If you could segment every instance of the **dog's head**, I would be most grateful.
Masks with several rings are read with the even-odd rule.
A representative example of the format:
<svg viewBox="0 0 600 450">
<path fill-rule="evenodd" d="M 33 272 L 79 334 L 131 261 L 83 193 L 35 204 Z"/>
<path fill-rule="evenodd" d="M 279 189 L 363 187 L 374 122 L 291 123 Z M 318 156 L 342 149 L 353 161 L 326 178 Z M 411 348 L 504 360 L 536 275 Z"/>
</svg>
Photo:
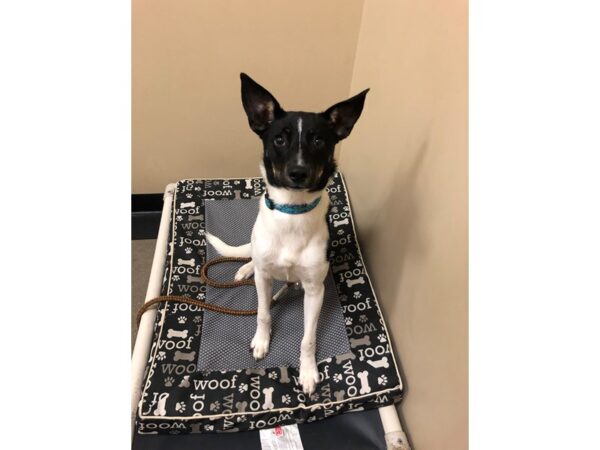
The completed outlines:
<svg viewBox="0 0 600 450">
<path fill-rule="evenodd" d="M 284 111 L 274 96 L 244 73 L 241 73 L 242 101 L 251 129 L 258 134 L 262 141 L 264 150 L 263 159 L 266 174 L 269 184 L 280 188 L 314 191 L 323 189 L 337 167 L 334 158 L 334 148 L 336 143 L 347 137 L 361 114 L 368 89 L 345 101 L 335 104 L 322 113 Z"/>
</svg>

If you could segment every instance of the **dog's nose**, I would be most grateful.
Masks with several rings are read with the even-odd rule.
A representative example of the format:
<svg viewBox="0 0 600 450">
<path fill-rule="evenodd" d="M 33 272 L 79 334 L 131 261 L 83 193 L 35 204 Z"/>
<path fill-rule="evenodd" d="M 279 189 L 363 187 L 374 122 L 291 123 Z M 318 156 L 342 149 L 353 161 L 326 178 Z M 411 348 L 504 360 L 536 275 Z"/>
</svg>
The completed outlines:
<svg viewBox="0 0 600 450">
<path fill-rule="evenodd" d="M 295 183 L 301 183 L 305 181 L 308 177 L 308 168 L 305 166 L 296 165 L 288 169 L 288 175 L 291 180 Z"/>
</svg>

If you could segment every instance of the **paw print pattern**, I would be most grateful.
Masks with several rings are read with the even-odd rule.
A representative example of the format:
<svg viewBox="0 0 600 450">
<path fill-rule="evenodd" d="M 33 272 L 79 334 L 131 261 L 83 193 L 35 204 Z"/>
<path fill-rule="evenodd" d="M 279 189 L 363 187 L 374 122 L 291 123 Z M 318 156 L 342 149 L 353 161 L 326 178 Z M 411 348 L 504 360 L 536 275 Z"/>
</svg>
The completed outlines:
<svg viewBox="0 0 600 450">
<path fill-rule="evenodd" d="M 386 336 L 382 333 L 380 333 L 377 337 L 380 343 L 388 342 L 387 341 L 387 340 Z"/>
<path fill-rule="evenodd" d="M 214 430 L 214 426 L 212 424 L 208 424 L 204 426 L 205 431 L 210 431 Z"/>
<path fill-rule="evenodd" d="M 341 302 L 346 302 L 348 299 L 349 298 L 345 295 L 340 295 L 339 298 Z"/>
<path fill-rule="evenodd" d="M 214 412 L 214 411 L 218 411 L 220 408 L 220 403 L 218 400 L 213 402 L 210 405 L 210 410 Z"/>
<path fill-rule="evenodd" d="M 337 232 L 338 235 L 344 235 L 345 233 L 346 232 L 342 229 L 339 229 Z"/>
<path fill-rule="evenodd" d="M 244 422 L 246 421 L 246 417 L 244 416 L 237 416 L 237 419 L 236 419 L 238 423 Z"/>
<path fill-rule="evenodd" d="M 363 265 L 361 261 L 359 260 L 357 261 L 356 261 L 355 265 L 358 267 L 362 267 Z"/>
<path fill-rule="evenodd" d="M 382 375 L 378 377 L 378 381 L 379 385 L 386 385 L 388 380 L 386 376 L 384 375 Z"/>
<path fill-rule="evenodd" d="M 193 322 L 196 323 L 200 323 L 202 319 L 202 316 L 198 315 L 196 315 L 195 317 L 194 315 Z"/>
<path fill-rule="evenodd" d="M 337 383 L 339 383 L 343 378 L 341 374 L 339 373 L 337 373 L 333 375 L 333 380 Z"/>
<path fill-rule="evenodd" d="M 269 378 L 274 380 L 278 378 L 278 375 L 276 371 L 271 371 L 273 372 L 270 372 L 268 376 L 269 376 Z"/>
<path fill-rule="evenodd" d="M 191 254 L 193 250 L 192 249 L 191 247 L 186 247 L 185 250 L 184 250 L 186 254 Z"/>
<path fill-rule="evenodd" d="M 186 231 L 186 236 L 191 237 L 192 237 L 193 233 L 193 231 Z"/>
<path fill-rule="evenodd" d="M 183 218 L 181 215 L 177 215 L 179 216 L 176 216 L 176 221 L 180 222 L 181 220 L 182 222 Z"/>
<path fill-rule="evenodd" d="M 354 291 L 353 297 L 356 299 L 358 299 L 362 297 L 362 293 L 358 291 L 356 291 L 355 293 Z"/>
<path fill-rule="evenodd" d="M 193 196 L 193 194 L 189 193 L 187 194 L 186 195 L 187 198 L 192 198 Z"/>
<path fill-rule="evenodd" d="M 178 323 L 181 324 L 185 324 L 187 320 L 187 317 L 183 316 L 179 316 L 178 319 Z"/>
<path fill-rule="evenodd" d="M 160 361 L 164 360 L 166 358 L 166 354 L 165 351 L 159 351 L 156 358 Z"/>
<path fill-rule="evenodd" d="M 247 391 L 248 389 L 248 385 L 245 383 L 241 383 L 238 388 L 239 392 L 242 393 Z"/>
<path fill-rule="evenodd" d="M 353 321 L 354 320 L 350 317 L 346 317 L 345 320 L 345 324 L 348 326 L 352 325 Z"/>
<path fill-rule="evenodd" d="M 286 394 L 282 396 L 282 403 L 286 404 L 286 405 L 290 404 L 291 400 L 291 399 L 290 395 Z"/>
<path fill-rule="evenodd" d="M 176 411 L 180 412 L 184 412 L 186 410 L 186 406 L 184 402 L 178 402 L 175 406 Z"/>
<path fill-rule="evenodd" d="M 368 320 L 367 316 L 363 314 L 359 316 L 359 321 L 362 323 L 366 323 Z"/>
<path fill-rule="evenodd" d="M 175 381 L 173 377 L 166 377 L 164 380 L 164 385 L 167 387 L 171 387 Z"/>
</svg>

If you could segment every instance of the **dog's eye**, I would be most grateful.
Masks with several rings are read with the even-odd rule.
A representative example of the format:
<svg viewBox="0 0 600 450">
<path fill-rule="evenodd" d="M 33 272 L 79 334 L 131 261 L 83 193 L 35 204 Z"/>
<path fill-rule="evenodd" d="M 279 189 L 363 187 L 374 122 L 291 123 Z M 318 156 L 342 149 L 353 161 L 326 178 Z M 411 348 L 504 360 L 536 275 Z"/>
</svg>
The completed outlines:
<svg viewBox="0 0 600 450">
<path fill-rule="evenodd" d="M 282 147 L 286 145 L 286 140 L 284 136 L 280 135 L 279 135 L 274 138 L 273 142 L 276 147 Z"/>
<path fill-rule="evenodd" d="M 324 148 L 323 147 L 325 143 L 323 139 L 319 137 L 314 137 L 313 140 L 313 145 L 318 149 Z"/>
</svg>

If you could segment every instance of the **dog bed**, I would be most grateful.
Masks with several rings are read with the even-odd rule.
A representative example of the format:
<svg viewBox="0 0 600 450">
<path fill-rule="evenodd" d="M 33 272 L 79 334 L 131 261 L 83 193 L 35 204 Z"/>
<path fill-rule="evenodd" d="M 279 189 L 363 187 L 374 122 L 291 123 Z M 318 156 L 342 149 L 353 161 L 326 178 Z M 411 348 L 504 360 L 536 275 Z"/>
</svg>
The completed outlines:
<svg viewBox="0 0 600 450">
<path fill-rule="evenodd" d="M 226 432 L 257 430 L 282 425 L 311 422 L 346 412 L 384 407 L 400 400 L 403 388 L 390 340 L 358 246 L 351 210 L 343 177 L 338 172 L 326 189 L 331 202 L 327 217 L 330 233 L 328 256 L 331 268 L 327 280 L 323 311 L 319 321 L 317 344 L 317 363 L 321 379 L 314 394 L 307 398 L 297 380 L 299 348 L 302 335 L 302 291 L 291 289 L 273 306 L 273 329 L 270 352 L 265 359 L 255 362 L 251 357 L 249 342 L 255 330 L 255 317 L 230 316 L 204 311 L 193 305 L 169 302 L 160 304 L 154 324 L 135 422 L 136 431 L 141 434 L 172 434 Z M 225 306 L 241 309 L 256 307 L 256 295 L 252 286 L 229 289 L 213 289 L 202 283 L 199 277 L 200 268 L 206 260 L 218 256 L 204 238 L 207 230 L 235 246 L 248 242 L 264 186 L 260 178 L 241 179 L 197 179 L 183 180 L 177 183 L 171 208 L 168 244 L 161 294 L 186 296 Z M 213 278 L 232 278 L 237 266 L 232 264 L 210 270 Z"/>
</svg>

